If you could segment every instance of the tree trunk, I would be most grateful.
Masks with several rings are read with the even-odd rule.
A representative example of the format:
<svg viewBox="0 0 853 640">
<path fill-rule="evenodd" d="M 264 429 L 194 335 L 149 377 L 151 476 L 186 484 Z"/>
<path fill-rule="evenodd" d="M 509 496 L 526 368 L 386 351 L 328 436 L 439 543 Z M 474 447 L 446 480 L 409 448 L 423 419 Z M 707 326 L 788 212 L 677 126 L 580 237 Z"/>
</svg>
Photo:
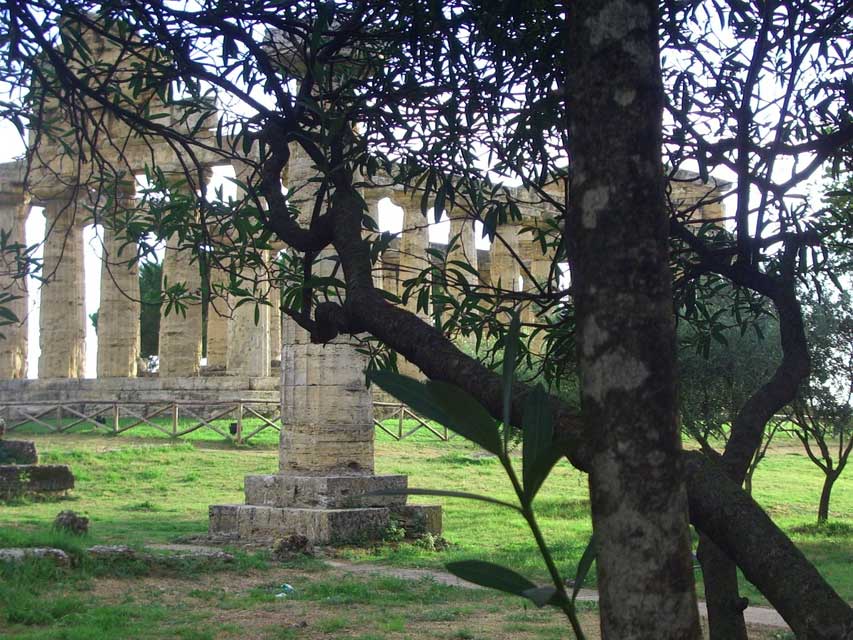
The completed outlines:
<svg viewBox="0 0 853 640">
<path fill-rule="evenodd" d="M 791 627 L 799 640 L 853 640 L 853 614 L 850 607 L 826 582 L 820 574 L 767 515 L 728 475 L 717 463 L 696 452 L 685 452 L 691 518 L 695 526 L 710 539 L 741 568 L 747 580 L 758 587 Z"/>
<path fill-rule="evenodd" d="M 750 470 L 746 475 L 744 481 L 744 489 L 746 493 L 750 496 L 752 496 L 752 480 L 753 474 Z"/>
<path fill-rule="evenodd" d="M 819 525 L 825 523 L 829 517 L 829 507 L 832 489 L 837 476 L 835 473 L 830 472 L 825 474 L 824 481 L 820 498 L 817 521 Z"/>
<path fill-rule="evenodd" d="M 807 378 L 809 370 L 809 355 L 800 306 L 796 296 L 795 282 L 792 274 L 783 274 L 778 280 L 772 280 L 765 276 L 759 276 L 754 283 L 742 283 L 771 298 L 779 315 L 781 342 L 783 357 L 773 376 L 750 397 L 733 421 L 731 434 L 722 457 L 723 465 L 732 479 L 740 485 L 746 480 L 747 491 L 751 495 L 751 465 L 761 444 L 766 425 L 774 414 L 795 398 L 800 383 Z M 698 554 L 702 567 L 708 611 L 711 640 L 747 640 L 742 609 L 732 605 L 740 601 L 737 582 L 737 567 L 725 554 L 716 549 L 704 549 L 707 539 L 700 538 Z"/>
<path fill-rule="evenodd" d="M 706 536 L 701 533 L 697 556 L 704 569 L 703 578 L 706 592 L 705 596 L 709 621 L 710 640 L 744 640 L 748 638 L 744 619 L 742 613 L 744 606 L 738 594 L 737 572 L 732 572 L 727 569 L 730 562 L 727 555 Z"/>
<path fill-rule="evenodd" d="M 690 553 L 689 532 L 676 417 L 673 316 L 667 244 L 668 230 L 660 150 L 663 95 L 659 66 L 657 1 L 625 0 L 617 4 L 578 0 L 568 4 L 568 59 L 567 88 L 571 166 L 568 227 L 573 247 L 571 259 L 578 333 L 584 421 L 597 426 L 598 434 L 589 477 L 593 524 L 598 544 L 597 566 L 602 636 L 607 639 L 694 639 L 700 637 Z"/>
</svg>

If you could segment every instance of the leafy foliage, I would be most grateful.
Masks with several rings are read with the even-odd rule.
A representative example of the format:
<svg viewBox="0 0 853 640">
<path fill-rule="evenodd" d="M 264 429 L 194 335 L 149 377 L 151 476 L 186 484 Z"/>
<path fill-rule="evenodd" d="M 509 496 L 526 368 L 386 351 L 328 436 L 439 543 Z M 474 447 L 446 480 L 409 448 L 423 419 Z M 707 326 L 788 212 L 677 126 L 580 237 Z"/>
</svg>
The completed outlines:
<svg viewBox="0 0 853 640">
<path fill-rule="evenodd" d="M 577 637 L 584 637 L 577 618 L 574 602 L 593 561 L 595 551 L 594 538 L 590 539 L 577 570 L 574 592 L 570 598 L 566 592 L 565 585 L 538 526 L 533 508 L 535 495 L 559 457 L 553 447 L 552 402 L 541 386 L 537 386 L 526 399 L 523 421 L 524 444 L 522 460 L 523 467 L 522 482 L 518 478 L 509 455 L 509 442 L 512 437 L 510 422 L 516 351 L 520 328 L 520 317 L 514 313 L 507 336 L 508 342 L 503 361 L 503 390 L 504 428 L 499 430 L 498 425 L 475 399 L 460 389 L 449 384 L 433 381 L 423 384 L 394 372 L 376 371 L 369 376 L 372 381 L 429 419 L 439 422 L 498 457 L 513 485 L 520 507 L 515 507 L 486 496 L 467 494 L 461 492 L 412 489 L 381 493 L 400 493 L 467 498 L 500 504 L 517 510 L 527 521 L 554 584 L 540 587 L 515 571 L 489 562 L 471 560 L 448 563 L 447 569 L 459 577 L 479 585 L 527 598 L 540 607 L 549 604 L 561 607 L 566 614 Z"/>
</svg>

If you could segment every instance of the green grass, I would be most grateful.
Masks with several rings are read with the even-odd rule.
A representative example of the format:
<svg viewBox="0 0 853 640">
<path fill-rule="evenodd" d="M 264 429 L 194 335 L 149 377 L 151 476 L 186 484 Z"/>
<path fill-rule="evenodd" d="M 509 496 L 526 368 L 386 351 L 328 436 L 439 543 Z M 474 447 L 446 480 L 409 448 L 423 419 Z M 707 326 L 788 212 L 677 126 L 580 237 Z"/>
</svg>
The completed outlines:
<svg viewBox="0 0 853 640">
<path fill-rule="evenodd" d="M 89 544 L 116 543 L 135 545 L 166 542 L 206 531 L 208 504 L 241 503 L 244 475 L 277 471 L 277 449 L 274 443 L 247 447 L 197 440 L 171 442 L 153 438 L 84 434 L 34 435 L 44 462 L 71 464 L 78 484 L 67 499 L 44 501 L 20 501 L 0 507 L 0 546 L 34 545 L 67 547 L 72 553 Z M 830 527 L 813 527 L 822 476 L 790 441 L 781 440 L 758 469 L 754 482 L 754 495 L 847 601 L 853 601 L 853 567 L 849 561 L 853 547 L 853 471 L 842 476 L 834 489 Z M 444 534 L 451 544 L 450 549 L 437 553 L 409 543 L 344 549 L 342 555 L 357 562 L 382 562 L 395 565 L 439 568 L 452 559 L 477 558 L 507 565 L 538 579 L 545 579 L 544 569 L 522 519 L 510 511 L 490 504 L 454 499 L 420 498 L 412 501 L 441 503 L 444 508 Z M 377 436 L 376 472 L 408 474 L 409 486 L 467 491 L 513 501 L 512 489 L 497 461 L 458 439 L 442 442 L 423 431 L 399 443 L 382 433 Z M 570 578 L 591 533 L 586 476 L 561 461 L 543 487 L 536 503 L 542 529 L 564 574 Z M 90 517 L 90 535 L 82 542 L 50 531 L 52 519 L 61 509 L 72 509 Z M 762 601 L 748 584 L 744 591 L 754 603 Z"/>
</svg>

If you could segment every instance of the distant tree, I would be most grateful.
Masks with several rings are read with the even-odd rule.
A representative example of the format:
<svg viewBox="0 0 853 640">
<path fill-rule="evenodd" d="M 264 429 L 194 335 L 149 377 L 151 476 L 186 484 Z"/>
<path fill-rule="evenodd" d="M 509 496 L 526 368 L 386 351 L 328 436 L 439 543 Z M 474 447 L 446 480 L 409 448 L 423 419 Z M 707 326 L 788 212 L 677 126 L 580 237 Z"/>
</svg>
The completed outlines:
<svg viewBox="0 0 853 640">
<path fill-rule="evenodd" d="M 159 354 L 159 332 L 161 313 L 161 302 L 162 264 L 155 262 L 145 262 L 140 265 L 139 273 L 140 295 L 141 300 L 140 313 L 141 356 L 145 358 Z"/>
<path fill-rule="evenodd" d="M 678 348 L 680 391 L 679 403 L 682 432 L 697 442 L 705 453 L 713 455 L 715 447 L 725 447 L 730 435 L 731 426 L 741 408 L 773 372 L 781 356 L 778 321 L 760 305 L 751 306 L 751 299 L 723 287 L 730 295 L 719 295 L 717 302 L 697 305 L 690 320 L 681 322 L 678 331 Z M 751 495 L 752 477 L 756 468 L 766 454 L 769 444 L 783 422 L 781 418 L 770 422 L 746 472 L 744 487 Z M 741 313 L 734 314 L 732 309 L 741 309 Z"/>
<path fill-rule="evenodd" d="M 804 306 L 806 327 L 808 333 L 812 358 L 812 373 L 808 382 L 802 386 L 798 397 L 792 404 L 791 413 L 792 431 L 801 441 L 809 458 L 825 475 L 817 515 L 818 525 L 828 520 L 831 494 L 834 484 L 845 468 L 853 448 L 853 309 L 850 296 L 844 292 L 838 300 L 813 300 Z"/>
</svg>

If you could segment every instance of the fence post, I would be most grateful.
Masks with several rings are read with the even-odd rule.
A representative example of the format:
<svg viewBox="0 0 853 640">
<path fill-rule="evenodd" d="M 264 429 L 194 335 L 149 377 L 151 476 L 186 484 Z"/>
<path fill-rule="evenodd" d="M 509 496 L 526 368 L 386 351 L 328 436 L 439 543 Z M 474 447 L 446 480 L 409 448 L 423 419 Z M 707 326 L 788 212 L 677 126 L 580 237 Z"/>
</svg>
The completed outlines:
<svg viewBox="0 0 853 640">
<path fill-rule="evenodd" d="M 397 439 L 398 441 L 402 440 L 402 436 L 404 419 L 404 413 L 405 409 L 403 404 L 399 405 L 398 429 L 398 435 Z"/>
<path fill-rule="evenodd" d="M 242 436 L 243 426 L 243 401 L 239 400 L 237 407 L 237 418 L 236 427 L 237 431 L 236 436 L 236 444 L 242 444 L 243 442 Z"/>
<path fill-rule="evenodd" d="M 56 416 L 57 423 L 55 431 L 59 434 L 62 430 L 62 423 L 63 421 L 62 406 L 58 404 L 56 412 L 57 418 Z"/>
<path fill-rule="evenodd" d="M 120 411 L 118 403 L 113 403 L 113 423 L 112 427 L 114 435 L 117 435 L 119 430 L 120 424 Z"/>
<path fill-rule="evenodd" d="M 172 419 L 172 438 L 175 439 L 177 438 L 178 429 L 179 421 L 179 405 L 176 403 L 173 404 Z"/>
</svg>

